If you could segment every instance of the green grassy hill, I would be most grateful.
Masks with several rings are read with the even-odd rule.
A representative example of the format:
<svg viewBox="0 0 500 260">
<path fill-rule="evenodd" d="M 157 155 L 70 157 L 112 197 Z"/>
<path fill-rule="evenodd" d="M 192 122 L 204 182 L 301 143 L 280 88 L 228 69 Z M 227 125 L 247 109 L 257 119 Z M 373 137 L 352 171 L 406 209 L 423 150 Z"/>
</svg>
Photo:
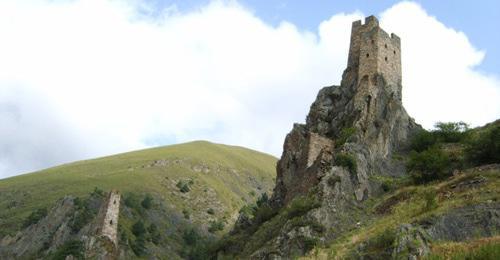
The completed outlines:
<svg viewBox="0 0 500 260">
<path fill-rule="evenodd" d="M 197 141 L 188 143 L 149 149 L 67 164 L 37 172 L 0 180 L 0 238 L 8 234 L 12 236 L 21 228 L 23 221 L 35 210 L 41 208 L 49 208 L 59 199 L 68 195 L 85 198 L 96 189 L 106 191 L 117 188 L 126 197 L 131 194 L 142 196 L 149 194 L 159 203 L 185 216 L 195 226 L 205 228 L 214 220 L 223 220 L 227 231 L 236 218 L 241 207 L 256 200 L 263 193 L 270 193 L 274 185 L 276 157 L 241 147 L 216 144 L 204 141 Z M 130 226 L 135 218 L 123 219 L 122 226 Z"/>
</svg>

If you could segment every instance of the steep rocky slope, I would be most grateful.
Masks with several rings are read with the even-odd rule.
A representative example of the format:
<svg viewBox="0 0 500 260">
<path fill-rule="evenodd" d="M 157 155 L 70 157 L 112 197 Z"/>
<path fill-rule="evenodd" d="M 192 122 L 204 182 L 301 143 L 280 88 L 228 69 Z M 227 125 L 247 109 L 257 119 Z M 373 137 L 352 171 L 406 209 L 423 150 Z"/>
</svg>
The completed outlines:
<svg viewBox="0 0 500 260">
<path fill-rule="evenodd" d="M 432 207 L 422 211 L 421 205 L 434 196 L 436 191 L 443 192 L 441 188 L 429 188 L 420 186 L 403 188 L 392 197 L 387 198 L 387 183 L 403 183 L 410 177 L 405 165 L 409 155 L 410 141 L 423 130 L 404 110 L 401 95 L 402 91 L 400 61 L 390 61 L 398 58 L 399 38 L 393 34 L 389 36 L 379 26 L 375 17 L 367 17 L 364 25 L 359 21 L 353 23 L 349 60 L 340 85 L 323 88 L 312 105 L 305 124 L 295 124 L 285 140 L 283 154 L 278 162 L 276 183 L 271 200 L 250 211 L 243 211 L 230 235 L 225 238 L 217 250 L 218 258 L 285 259 L 300 256 L 312 251 L 311 257 L 367 259 L 411 259 L 428 254 L 431 240 L 461 241 L 474 236 L 494 236 L 499 225 L 498 218 L 499 208 L 498 199 L 498 167 L 491 168 L 487 177 L 475 174 L 459 177 L 455 181 L 479 176 L 488 180 L 483 184 L 491 189 L 490 195 L 483 195 L 483 189 L 472 191 L 480 206 L 461 205 L 462 199 L 446 201 L 456 207 L 445 204 L 440 210 L 451 212 L 431 218 L 425 218 L 422 212 L 444 213 Z M 385 217 L 376 210 L 383 211 L 385 202 L 389 208 L 395 207 L 407 210 L 404 214 Z M 370 247 L 370 239 L 389 241 L 388 244 Z M 452 225 L 464 227 L 461 232 L 450 232 Z M 373 237 L 389 232 L 389 239 Z M 403 204 L 409 201 L 412 208 L 405 208 Z M 385 233 L 388 225 L 395 225 Z M 365 234 L 358 230 L 369 230 Z M 417 220 L 425 224 L 416 224 Z"/>
<path fill-rule="evenodd" d="M 126 258 L 147 257 L 167 257 L 177 259 L 202 252 L 207 244 L 226 232 L 235 220 L 241 207 L 256 200 L 261 194 L 270 193 L 275 177 L 275 157 L 240 147 L 198 141 L 184 144 L 150 149 L 68 164 L 33 173 L 0 180 L 0 258 L 5 259 L 11 258 L 52 257 L 65 248 L 79 248 L 86 237 L 93 235 L 91 229 L 107 192 L 114 188 L 120 191 L 122 197 L 119 210 L 118 241 L 122 256 Z M 136 224 L 147 230 L 143 233 L 140 227 L 133 230 Z"/>
</svg>

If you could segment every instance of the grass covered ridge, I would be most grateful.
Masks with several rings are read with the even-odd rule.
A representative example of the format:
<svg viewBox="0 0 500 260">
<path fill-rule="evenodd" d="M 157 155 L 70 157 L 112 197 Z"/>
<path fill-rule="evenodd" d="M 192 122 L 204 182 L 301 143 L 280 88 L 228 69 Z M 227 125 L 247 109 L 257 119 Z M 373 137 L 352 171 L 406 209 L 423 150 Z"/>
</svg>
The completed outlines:
<svg viewBox="0 0 500 260">
<path fill-rule="evenodd" d="M 132 192 L 142 194 L 151 193 L 179 211 L 189 210 L 192 223 L 207 224 L 211 218 L 206 218 L 208 208 L 212 208 L 214 218 L 223 218 L 232 219 L 243 205 L 256 199 L 249 194 L 270 192 L 274 184 L 276 157 L 241 147 L 216 144 L 204 141 L 196 141 L 188 143 L 149 149 L 67 164 L 36 172 L 0 180 L 0 237 L 9 234 L 13 234 L 19 229 L 30 214 L 38 209 L 50 208 L 56 200 L 66 195 L 80 197 L 85 196 L 97 188 L 105 191 L 117 188 L 123 195 Z M 189 183 L 189 192 L 181 192 L 176 185 L 179 181 Z"/>
</svg>

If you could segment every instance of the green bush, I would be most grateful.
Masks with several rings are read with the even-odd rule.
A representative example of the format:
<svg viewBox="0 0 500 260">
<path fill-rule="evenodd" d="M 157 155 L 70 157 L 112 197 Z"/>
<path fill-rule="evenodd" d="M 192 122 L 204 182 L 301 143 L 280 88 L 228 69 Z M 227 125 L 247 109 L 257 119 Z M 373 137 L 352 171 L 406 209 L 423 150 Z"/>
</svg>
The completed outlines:
<svg viewBox="0 0 500 260">
<path fill-rule="evenodd" d="M 334 176 L 330 176 L 327 181 L 327 184 L 332 187 L 334 187 L 337 182 L 341 182 L 341 178 L 339 176 L 335 175 Z"/>
<path fill-rule="evenodd" d="M 357 170 L 357 166 L 356 159 L 352 155 L 344 153 L 341 153 L 336 155 L 334 160 L 334 164 L 340 166 L 347 168 L 351 174 L 356 174 Z"/>
<path fill-rule="evenodd" d="M 467 147 L 465 151 L 466 157 L 468 162 L 473 165 L 478 165 L 492 163 L 500 163 L 500 123 L 491 129 L 487 129 L 484 133 L 479 133 L 478 136 L 471 138 L 467 144 Z"/>
<path fill-rule="evenodd" d="M 211 221 L 209 222 L 209 226 L 208 231 L 211 233 L 215 233 L 215 232 L 223 230 L 225 225 L 223 221 L 222 220 L 219 220 L 215 221 Z"/>
<path fill-rule="evenodd" d="M 84 207 L 77 211 L 72 220 L 70 224 L 70 226 L 72 233 L 77 233 L 94 218 L 95 214 L 86 204 Z"/>
<path fill-rule="evenodd" d="M 190 213 L 187 209 L 183 209 L 183 211 L 182 212 L 185 219 L 190 219 Z"/>
<path fill-rule="evenodd" d="M 435 133 L 424 130 L 421 130 L 412 138 L 410 146 L 411 149 L 417 152 L 421 152 L 428 149 L 429 148 L 437 143 L 438 139 L 437 140 L 437 136 Z"/>
<path fill-rule="evenodd" d="M 161 235 L 157 227 L 153 222 L 147 229 L 150 235 L 151 239 L 152 242 L 156 245 L 158 245 L 159 244 L 161 239 Z"/>
<path fill-rule="evenodd" d="M 176 185 L 182 193 L 186 193 L 190 191 L 190 188 L 189 183 L 187 183 L 183 181 L 178 181 L 178 183 Z"/>
<path fill-rule="evenodd" d="M 468 124 L 467 124 L 463 122 L 439 122 L 435 124 L 436 130 L 434 131 L 439 139 L 440 142 L 450 143 L 455 142 L 460 142 L 464 140 L 466 138 L 469 128 Z"/>
<path fill-rule="evenodd" d="M 254 218 L 253 220 L 255 224 L 259 224 L 265 222 L 273 217 L 277 214 L 277 211 L 273 209 L 272 209 L 267 203 L 262 205 L 256 209 L 254 214 Z"/>
<path fill-rule="evenodd" d="M 47 209 L 45 208 L 39 208 L 41 209 L 37 209 L 32 212 L 31 213 L 23 223 L 23 226 L 24 228 L 37 223 L 48 214 Z"/>
<path fill-rule="evenodd" d="M 136 255 L 137 256 L 141 256 L 145 254 L 146 252 L 145 240 L 144 237 L 140 236 L 141 237 L 137 237 L 132 243 L 131 246 L 132 250 Z"/>
<path fill-rule="evenodd" d="M 183 239 L 186 244 L 190 246 L 193 246 L 197 244 L 201 237 L 200 236 L 196 231 L 195 229 L 191 228 L 183 231 Z"/>
<path fill-rule="evenodd" d="M 356 129 L 353 127 L 349 127 L 351 128 L 344 128 L 342 129 L 338 138 L 336 141 L 336 146 L 341 146 L 347 142 L 351 140 L 349 139 L 356 133 Z"/>
<path fill-rule="evenodd" d="M 431 190 L 424 193 L 424 202 L 425 200 L 424 211 L 426 212 L 434 209 L 438 207 L 437 198 L 437 194 L 435 190 Z"/>
<path fill-rule="evenodd" d="M 57 249 L 52 258 L 54 260 L 64 260 L 69 255 L 71 255 L 77 259 L 84 259 L 84 247 L 83 242 L 82 242 L 78 240 L 69 240 Z"/>
<path fill-rule="evenodd" d="M 268 202 L 269 199 L 267 193 L 263 193 L 256 202 L 257 207 L 259 207 Z"/>
<path fill-rule="evenodd" d="M 142 200 L 141 205 L 142 207 L 146 209 L 150 209 L 152 206 L 153 199 L 151 195 L 150 194 L 146 194 L 145 198 Z"/>
<path fill-rule="evenodd" d="M 140 237 L 144 235 L 146 233 L 146 229 L 143 222 L 140 220 L 138 220 L 132 227 L 132 232 L 136 237 Z"/>
<path fill-rule="evenodd" d="M 207 211 L 208 214 L 213 215 L 215 214 L 215 212 L 213 208 L 209 208 Z"/>
<path fill-rule="evenodd" d="M 451 175 L 450 162 L 449 156 L 440 149 L 435 146 L 420 153 L 414 152 L 410 153 L 410 158 L 407 164 L 407 167 L 411 174 L 413 181 L 418 184 L 426 183 L 428 182 L 445 178 Z"/>
<path fill-rule="evenodd" d="M 287 209 L 287 212 L 288 218 L 292 218 L 304 215 L 306 213 L 312 209 L 315 208 L 319 207 L 320 205 L 314 198 L 310 196 L 304 197 L 303 195 L 292 200 Z"/>
<path fill-rule="evenodd" d="M 127 193 L 124 197 L 124 204 L 128 207 L 132 209 L 134 209 L 139 212 L 142 212 L 142 208 L 140 200 L 140 198 L 137 194 L 133 193 Z"/>
</svg>

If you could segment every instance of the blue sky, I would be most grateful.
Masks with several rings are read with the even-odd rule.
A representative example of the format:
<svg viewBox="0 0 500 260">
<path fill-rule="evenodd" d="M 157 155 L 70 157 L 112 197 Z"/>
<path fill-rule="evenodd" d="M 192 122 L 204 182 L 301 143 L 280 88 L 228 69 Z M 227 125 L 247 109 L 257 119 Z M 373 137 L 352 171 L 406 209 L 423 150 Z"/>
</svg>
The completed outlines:
<svg viewBox="0 0 500 260">
<path fill-rule="evenodd" d="M 487 73 L 500 74 L 500 47 L 500 35 L 499 31 L 500 21 L 500 1 L 492 0 L 467 1 L 462 0 L 427 0 L 423 1 L 417 1 L 428 13 L 452 28 L 462 31 L 467 35 L 474 46 L 487 52 L 485 58 L 478 68 Z M 379 0 L 375 1 L 361 0 L 351 0 L 347 1 L 335 0 L 295 1 L 271 0 L 240 0 L 238 2 L 250 9 L 257 16 L 266 22 L 275 26 L 284 21 L 291 22 L 301 29 L 315 32 L 321 22 L 329 18 L 334 14 L 343 12 L 350 13 L 358 10 L 366 14 L 373 14 L 377 15 L 392 5 L 402 1 L 390 0 Z M 182 12 L 187 12 L 207 4 L 211 0 L 186 0 L 182 1 L 168 0 L 149 0 L 160 10 L 168 6 L 174 5 Z"/>
<path fill-rule="evenodd" d="M 492 1 L 435 1 L 413 2 L 383 1 L 241 1 L 71 0 L 36 0 L 30 1 L 2 0 L 0 7 L 0 178 L 36 170 L 68 162 L 156 146 L 200 140 L 243 146 L 280 156 L 284 138 L 295 122 L 302 123 L 320 88 L 339 83 L 346 64 L 352 22 L 373 14 L 378 15 L 382 29 L 402 37 L 403 104 L 411 116 L 426 128 L 431 128 L 436 121 L 464 121 L 478 127 L 500 117 L 499 34 L 499 4 Z"/>
</svg>

